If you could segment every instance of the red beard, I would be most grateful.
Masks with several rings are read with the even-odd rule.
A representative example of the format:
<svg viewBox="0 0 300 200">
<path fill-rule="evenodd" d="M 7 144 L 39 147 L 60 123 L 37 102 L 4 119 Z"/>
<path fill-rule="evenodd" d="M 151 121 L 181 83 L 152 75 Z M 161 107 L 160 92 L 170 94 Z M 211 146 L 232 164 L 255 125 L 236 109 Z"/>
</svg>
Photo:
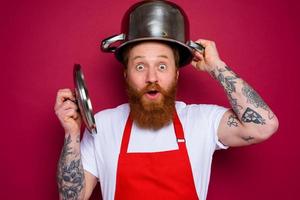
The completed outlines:
<svg viewBox="0 0 300 200">
<path fill-rule="evenodd" d="M 144 128 L 148 128 L 156 130 L 159 129 L 168 124 L 172 121 L 173 115 L 175 111 L 175 101 L 177 81 L 175 81 L 168 90 L 163 90 L 157 83 L 152 83 L 148 85 L 140 91 L 138 91 L 132 87 L 127 82 L 127 92 L 129 100 L 131 115 L 132 119 L 136 122 L 139 127 Z M 145 98 L 145 94 L 150 91 L 155 91 L 160 93 L 161 95 L 159 100 L 154 100 L 152 101 Z"/>
</svg>

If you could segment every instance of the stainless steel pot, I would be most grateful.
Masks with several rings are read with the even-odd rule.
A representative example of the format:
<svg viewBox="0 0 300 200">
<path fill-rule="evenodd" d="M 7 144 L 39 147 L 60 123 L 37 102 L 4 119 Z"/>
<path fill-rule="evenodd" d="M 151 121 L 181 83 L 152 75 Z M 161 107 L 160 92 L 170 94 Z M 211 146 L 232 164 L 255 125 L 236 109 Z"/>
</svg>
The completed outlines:
<svg viewBox="0 0 300 200">
<path fill-rule="evenodd" d="M 103 40 L 101 46 L 102 51 L 115 53 L 116 58 L 120 61 L 122 61 L 122 53 L 127 46 L 133 43 L 152 40 L 162 41 L 173 44 L 178 48 L 180 56 L 179 64 L 181 67 L 189 64 L 193 57 L 193 50 L 204 51 L 204 46 L 194 42 L 189 39 L 189 24 L 187 16 L 179 6 L 171 2 L 158 0 L 152 1 L 147 0 L 137 3 L 130 7 L 123 17 L 122 25 L 121 29 L 122 33 L 117 35 L 112 36 Z M 116 46 L 117 41 L 121 45 Z"/>
</svg>

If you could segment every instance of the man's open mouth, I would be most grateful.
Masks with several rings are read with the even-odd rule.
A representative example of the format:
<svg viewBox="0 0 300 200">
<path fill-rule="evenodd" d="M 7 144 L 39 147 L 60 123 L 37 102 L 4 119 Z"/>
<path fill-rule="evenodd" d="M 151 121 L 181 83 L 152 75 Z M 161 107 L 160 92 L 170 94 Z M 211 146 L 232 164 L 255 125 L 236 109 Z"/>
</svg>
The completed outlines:
<svg viewBox="0 0 300 200">
<path fill-rule="evenodd" d="M 154 96 L 159 92 L 157 90 L 152 90 L 150 91 L 149 91 L 146 93 L 152 96 Z"/>
<path fill-rule="evenodd" d="M 149 90 L 145 93 L 145 94 L 148 99 L 152 100 L 156 100 L 160 95 L 160 94 L 159 90 L 153 89 Z"/>
</svg>

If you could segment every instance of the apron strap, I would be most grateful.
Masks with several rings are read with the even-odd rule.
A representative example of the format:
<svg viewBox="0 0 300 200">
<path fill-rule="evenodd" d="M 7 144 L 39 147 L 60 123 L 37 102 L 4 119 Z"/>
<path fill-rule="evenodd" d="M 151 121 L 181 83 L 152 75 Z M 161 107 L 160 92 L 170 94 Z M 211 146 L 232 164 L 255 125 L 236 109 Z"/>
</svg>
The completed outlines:
<svg viewBox="0 0 300 200">
<path fill-rule="evenodd" d="M 177 142 L 180 143 L 185 143 L 184 133 L 182 125 L 179 118 L 176 110 L 175 110 L 173 118 L 173 124 L 176 136 Z"/>
<path fill-rule="evenodd" d="M 122 154 L 126 154 L 127 152 L 129 141 L 130 134 L 133 122 L 132 118 L 130 117 L 130 113 L 126 122 L 123 135 L 122 140 L 121 148 L 120 153 Z"/>
</svg>

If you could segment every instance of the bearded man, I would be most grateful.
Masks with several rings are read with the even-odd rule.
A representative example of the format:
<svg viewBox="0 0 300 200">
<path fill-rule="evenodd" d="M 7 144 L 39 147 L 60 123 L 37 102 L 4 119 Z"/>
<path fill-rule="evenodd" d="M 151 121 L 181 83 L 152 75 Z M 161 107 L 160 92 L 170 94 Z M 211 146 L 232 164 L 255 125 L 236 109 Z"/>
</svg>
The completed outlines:
<svg viewBox="0 0 300 200">
<path fill-rule="evenodd" d="M 196 69 L 209 73 L 224 89 L 233 109 L 229 109 L 215 105 L 196 104 L 190 105 L 175 100 L 177 83 L 182 55 L 176 45 L 172 42 L 148 40 L 134 43 L 126 47 L 122 54 L 122 59 L 129 103 L 121 105 L 115 108 L 103 110 L 95 115 L 98 134 L 91 134 L 86 131 L 81 142 L 80 133 L 81 117 L 78 110 L 73 93 L 70 89 L 63 89 L 58 91 L 55 109 L 57 115 L 65 131 L 65 142 L 58 166 L 57 180 L 61 199 L 88 199 L 98 181 L 100 182 L 103 200 L 119 199 L 128 200 L 145 199 L 164 199 L 181 200 L 206 199 L 213 153 L 217 149 L 225 149 L 229 147 L 243 146 L 261 142 L 269 138 L 278 129 L 278 121 L 275 115 L 254 89 L 232 71 L 219 56 L 215 43 L 208 40 L 201 39 L 196 42 L 205 47 L 205 53 L 194 52 L 192 64 Z M 194 91 L 198 91 L 195 86 Z"/>
<path fill-rule="evenodd" d="M 96 122 L 100 134 L 92 135 L 87 132 L 83 135 L 83 140 L 79 143 L 81 118 L 77 110 L 77 106 L 73 101 L 75 97 L 70 89 L 60 90 L 57 95 L 56 112 L 65 130 L 65 143 L 58 169 L 58 179 L 61 198 L 66 199 L 74 196 L 86 199 L 90 196 L 98 180 L 101 184 L 103 199 L 205 199 L 209 180 L 210 167 L 214 150 L 231 146 L 242 146 L 260 142 L 268 138 L 276 131 L 278 124 L 277 118 L 268 107 L 256 106 L 258 102 L 264 102 L 257 96 L 253 97 L 242 91 L 251 90 L 252 94 L 256 94 L 254 90 L 240 78 L 220 60 L 214 43 L 206 40 L 198 40 L 205 48 L 205 57 L 197 52 L 192 64 L 198 69 L 211 73 L 213 77 L 235 77 L 234 90 L 220 78 L 217 78 L 227 93 L 230 99 L 235 99 L 239 107 L 231 101 L 234 110 L 230 110 L 214 105 L 187 105 L 182 102 L 175 102 L 177 81 L 179 74 L 177 65 L 178 61 L 176 49 L 164 43 L 151 41 L 139 43 L 130 48 L 124 56 L 124 62 L 125 66 L 124 75 L 127 85 L 129 104 L 124 104 L 116 108 L 102 111 L 96 115 Z M 68 173 L 66 169 L 73 168 Z"/>
</svg>

